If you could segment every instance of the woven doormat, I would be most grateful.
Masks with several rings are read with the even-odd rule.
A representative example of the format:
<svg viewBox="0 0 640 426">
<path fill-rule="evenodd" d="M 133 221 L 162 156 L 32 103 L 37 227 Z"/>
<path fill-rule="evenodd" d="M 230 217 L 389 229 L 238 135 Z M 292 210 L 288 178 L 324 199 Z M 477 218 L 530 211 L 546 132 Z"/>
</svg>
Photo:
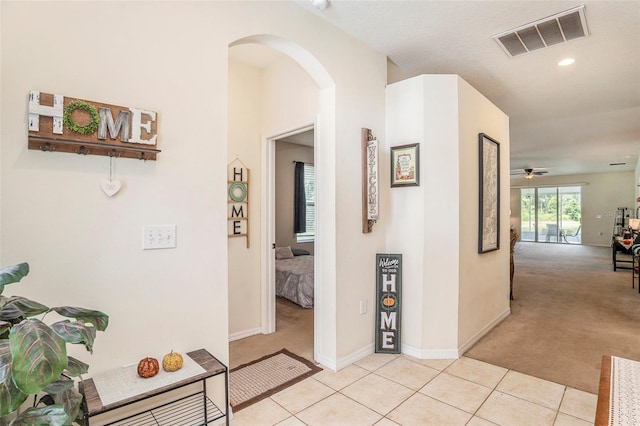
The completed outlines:
<svg viewBox="0 0 640 426">
<path fill-rule="evenodd" d="M 311 362 L 284 349 L 283 349 L 275 353 L 235 368 L 230 371 L 229 378 L 229 394 L 230 404 L 234 411 L 238 411 L 288 387 L 322 370 L 322 369 Z"/>
</svg>

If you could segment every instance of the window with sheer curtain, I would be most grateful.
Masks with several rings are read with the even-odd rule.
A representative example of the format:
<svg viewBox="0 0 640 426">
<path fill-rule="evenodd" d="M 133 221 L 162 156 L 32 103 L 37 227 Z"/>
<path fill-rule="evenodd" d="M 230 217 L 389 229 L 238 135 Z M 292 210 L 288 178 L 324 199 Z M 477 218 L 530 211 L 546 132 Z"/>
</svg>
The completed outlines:
<svg viewBox="0 0 640 426">
<path fill-rule="evenodd" d="M 315 237 L 315 173 L 313 164 L 297 162 L 296 167 L 294 189 L 294 230 L 297 242 L 313 242 Z"/>
</svg>

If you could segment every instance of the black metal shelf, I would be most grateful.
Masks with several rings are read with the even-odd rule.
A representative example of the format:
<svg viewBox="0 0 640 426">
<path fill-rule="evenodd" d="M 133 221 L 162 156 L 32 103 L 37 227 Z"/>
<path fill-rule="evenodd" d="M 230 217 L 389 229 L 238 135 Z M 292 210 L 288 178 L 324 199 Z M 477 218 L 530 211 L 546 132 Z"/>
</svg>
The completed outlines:
<svg viewBox="0 0 640 426">
<path fill-rule="evenodd" d="M 203 396 L 199 393 L 181 399 L 119 421 L 108 424 L 114 426 L 195 426 L 204 425 L 225 417 L 225 414 L 207 397 L 205 397 L 207 414 L 206 419 L 204 418 L 202 406 L 203 402 Z"/>
<path fill-rule="evenodd" d="M 201 389 L 186 396 L 182 396 L 167 403 L 161 404 L 110 423 L 108 425 L 121 426 L 197 426 L 206 425 L 223 418 L 229 426 L 228 405 L 228 368 L 206 350 L 200 349 L 186 354 L 194 361 L 203 368 L 204 372 L 149 391 L 107 404 L 102 401 L 93 379 L 83 380 L 80 384 L 80 390 L 84 397 L 83 403 L 84 419 L 85 426 L 89 426 L 90 418 L 108 412 L 160 395 L 175 391 L 200 382 Z M 225 396 L 224 400 L 225 408 L 224 412 L 208 398 L 206 379 L 224 375 L 224 382 Z M 127 386 L 126 379 L 121 386 Z"/>
</svg>

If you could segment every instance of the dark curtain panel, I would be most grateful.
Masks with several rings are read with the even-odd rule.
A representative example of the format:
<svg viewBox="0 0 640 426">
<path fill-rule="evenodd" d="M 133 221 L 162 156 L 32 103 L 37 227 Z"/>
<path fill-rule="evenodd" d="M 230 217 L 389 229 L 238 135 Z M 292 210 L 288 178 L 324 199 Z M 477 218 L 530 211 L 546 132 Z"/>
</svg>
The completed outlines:
<svg viewBox="0 0 640 426">
<path fill-rule="evenodd" d="M 294 233 L 302 233 L 306 232 L 306 201 L 304 183 L 304 162 L 295 162 L 294 187 Z"/>
</svg>

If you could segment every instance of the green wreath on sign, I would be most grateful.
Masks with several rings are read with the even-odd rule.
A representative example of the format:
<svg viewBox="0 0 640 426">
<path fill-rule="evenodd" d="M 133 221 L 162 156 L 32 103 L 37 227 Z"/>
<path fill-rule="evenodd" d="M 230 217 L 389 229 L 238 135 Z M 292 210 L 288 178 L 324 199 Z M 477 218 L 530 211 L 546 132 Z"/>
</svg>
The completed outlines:
<svg viewBox="0 0 640 426">
<path fill-rule="evenodd" d="M 81 100 L 76 100 L 70 102 L 64 109 L 63 121 L 66 127 L 73 132 L 85 135 L 94 133 L 97 129 L 99 125 L 99 117 L 98 112 L 95 107 Z M 90 117 L 90 122 L 82 126 L 78 125 L 72 120 L 71 115 L 75 110 L 81 110 L 87 112 Z"/>
<path fill-rule="evenodd" d="M 229 187 L 228 194 L 231 199 L 236 202 L 241 202 L 245 200 L 247 195 L 247 188 L 245 184 L 240 182 L 233 182 Z M 238 190 L 241 192 L 237 193 L 237 191 Z"/>
</svg>

